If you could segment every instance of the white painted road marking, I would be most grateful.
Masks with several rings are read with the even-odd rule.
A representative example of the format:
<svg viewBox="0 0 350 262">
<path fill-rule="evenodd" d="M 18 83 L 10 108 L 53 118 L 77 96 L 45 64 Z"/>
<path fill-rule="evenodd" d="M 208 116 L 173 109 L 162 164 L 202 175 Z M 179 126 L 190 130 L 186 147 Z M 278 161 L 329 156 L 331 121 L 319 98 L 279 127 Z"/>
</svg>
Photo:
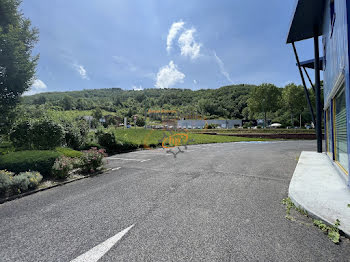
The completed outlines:
<svg viewBox="0 0 350 262">
<path fill-rule="evenodd" d="M 134 161 L 143 162 L 151 160 L 152 159 L 131 159 L 121 158 L 113 157 L 109 157 L 109 159 L 120 160 L 130 161 Z"/>
<path fill-rule="evenodd" d="M 127 233 L 134 225 L 131 225 L 131 226 L 118 233 L 114 236 L 101 243 L 73 260 L 70 262 L 96 262 L 100 259 Z"/>
<path fill-rule="evenodd" d="M 117 168 L 112 168 L 112 171 L 118 170 L 122 167 L 115 167 Z"/>
<path fill-rule="evenodd" d="M 156 153 L 155 152 L 145 153 L 141 152 L 143 153 L 137 152 L 131 152 L 135 154 L 146 155 L 164 155 L 164 152 Z"/>
</svg>

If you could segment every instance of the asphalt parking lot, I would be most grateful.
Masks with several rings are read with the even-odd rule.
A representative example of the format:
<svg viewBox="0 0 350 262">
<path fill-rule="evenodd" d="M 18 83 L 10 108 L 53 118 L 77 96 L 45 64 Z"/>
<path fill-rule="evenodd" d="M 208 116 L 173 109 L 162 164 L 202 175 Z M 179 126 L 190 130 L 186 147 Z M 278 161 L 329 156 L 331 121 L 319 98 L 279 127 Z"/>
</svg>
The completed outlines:
<svg viewBox="0 0 350 262">
<path fill-rule="evenodd" d="M 106 173 L 32 195 L 0 205 L 0 261 L 218 261 L 350 261 L 350 244 L 348 240 L 342 241 L 340 245 L 334 245 L 319 229 L 285 219 L 285 210 L 280 201 L 287 196 L 288 186 L 301 151 L 306 150 L 315 151 L 315 141 L 274 141 L 266 143 L 232 143 L 189 146 L 183 153 L 178 153 L 176 157 L 162 149 L 147 151 L 140 151 L 116 155 L 108 158 L 107 167 L 111 169 Z"/>
</svg>

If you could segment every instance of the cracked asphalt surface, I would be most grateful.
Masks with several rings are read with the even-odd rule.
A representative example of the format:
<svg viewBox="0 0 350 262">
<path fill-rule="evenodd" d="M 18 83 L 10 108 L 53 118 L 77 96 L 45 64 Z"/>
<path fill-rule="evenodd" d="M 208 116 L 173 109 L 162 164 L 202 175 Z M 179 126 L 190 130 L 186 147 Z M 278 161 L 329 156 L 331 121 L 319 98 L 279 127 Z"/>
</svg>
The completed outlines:
<svg viewBox="0 0 350 262">
<path fill-rule="evenodd" d="M 301 150 L 315 150 L 316 141 L 275 141 L 270 143 L 233 143 L 189 146 L 185 153 L 178 154 L 176 158 L 161 149 L 116 155 L 109 159 L 108 167 L 121 169 L 111 170 L 106 173 L 32 195 L 0 205 L 0 261 L 70 261 L 131 225 L 135 225 L 123 238 L 104 255 L 100 261 L 350 261 L 350 244 L 348 239 L 343 240 L 340 245 L 335 245 L 316 227 L 303 225 L 285 219 L 285 209 L 280 201 L 287 196 L 289 184 Z"/>
</svg>

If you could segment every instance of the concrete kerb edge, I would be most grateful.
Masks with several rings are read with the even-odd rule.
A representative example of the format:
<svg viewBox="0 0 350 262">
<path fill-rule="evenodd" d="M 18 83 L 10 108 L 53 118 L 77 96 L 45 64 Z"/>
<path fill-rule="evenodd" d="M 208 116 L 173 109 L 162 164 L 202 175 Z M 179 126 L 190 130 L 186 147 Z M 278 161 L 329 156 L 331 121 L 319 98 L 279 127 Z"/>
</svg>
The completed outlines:
<svg viewBox="0 0 350 262">
<path fill-rule="evenodd" d="M 305 206 L 301 204 L 293 197 L 293 193 L 291 191 L 289 186 L 288 195 L 288 196 L 294 204 L 294 205 L 307 211 L 309 217 L 312 217 L 310 218 L 321 220 L 330 226 L 334 226 L 334 224 L 326 219 L 320 215 L 311 211 L 310 209 Z M 342 229 L 341 225 L 339 227 L 339 231 L 344 234 L 347 238 L 350 238 L 350 232 L 344 231 Z M 339 222 L 341 223 L 341 221 Z"/>
</svg>

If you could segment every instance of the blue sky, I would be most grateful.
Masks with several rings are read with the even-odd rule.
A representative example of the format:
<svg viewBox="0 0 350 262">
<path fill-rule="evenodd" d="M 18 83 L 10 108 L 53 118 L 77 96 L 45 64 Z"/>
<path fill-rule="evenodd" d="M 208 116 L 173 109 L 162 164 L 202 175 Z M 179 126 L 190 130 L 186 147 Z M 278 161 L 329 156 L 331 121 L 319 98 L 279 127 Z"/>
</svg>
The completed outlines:
<svg viewBox="0 0 350 262">
<path fill-rule="evenodd" d="M 91 1 L 73 0 L 48 1 L 44 0 L 24 0 L 21 7 L 24 13 L 40 31 L 40 40 L 33 52 L 41 54 L 37 72 L 37 79 L 30 93 L 118 87 L 125 89 L 160 88 L 190 88 L 195 90 L 203 88 L 217 88 L 224 85 L 246 83 L 258 84 L 268 82 L 283 86 L 289 82 L 300 82 L 291 45 L 285 45 L 286 36 L 296 0 L 271 0 L 267 1 L 255 0 L 218 0 L 214 1 L 192 0 L 134 0 L 130 1 L 108 0 Z M 297 44 L 302 59 L 311 59 L 313 54 L 311 41 Z"/>
</svg>

